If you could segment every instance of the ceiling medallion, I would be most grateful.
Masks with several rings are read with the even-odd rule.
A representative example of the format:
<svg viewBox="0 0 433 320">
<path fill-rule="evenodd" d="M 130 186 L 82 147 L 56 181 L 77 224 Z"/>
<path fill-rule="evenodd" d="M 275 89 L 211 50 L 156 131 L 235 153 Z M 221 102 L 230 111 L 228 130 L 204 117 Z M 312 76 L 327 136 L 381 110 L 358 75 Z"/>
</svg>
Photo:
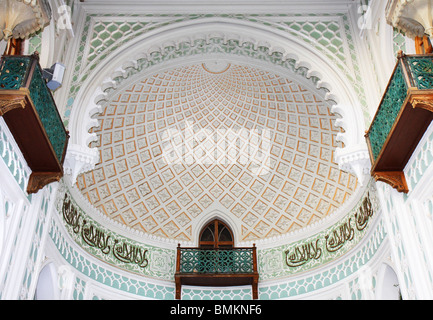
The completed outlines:
<svg viewBox="0 0 433 320">
<path fill-rule="evenodd" d="M 225 72 L 230 68 L 231 64 L 225 61 L 218 60 L 214 60 L 212 61 L 206 62 L 202 64 L 203 69 L 208 72 L 214 74 L 221 74 Z"/>
</svg>

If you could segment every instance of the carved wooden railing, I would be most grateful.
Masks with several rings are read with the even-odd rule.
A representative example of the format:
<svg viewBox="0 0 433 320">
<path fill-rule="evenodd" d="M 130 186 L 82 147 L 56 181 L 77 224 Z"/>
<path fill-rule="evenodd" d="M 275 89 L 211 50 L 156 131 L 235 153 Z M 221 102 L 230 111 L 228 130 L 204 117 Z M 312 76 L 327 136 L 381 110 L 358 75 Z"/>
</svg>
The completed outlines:
<svg viewBox="0 0 433 320">
<path fill-rule="evenodd" d="M 401 192 L 408 193 L 408 187 L 403 170 L 423 135 L 433 119 L 433 54 L 415 55 L 405 55 L 400 52 L 392 75 L 366 136 L 372 164 L 371 174 L 376 180 L 386 182 Z"/>
<path fill-rule="evenodd" d="M 176 299 L 181 299 L 181 286 L 185 284 L 187 285 L 208 286 L 227 286 L 252 285 L 252 293 L 253 299 L 258 299 L 258 288 L 257 255 L 255 246 L 248 248 L 233 248 L 227 249 L 223 248 L 213 249 L 191 248 L 181 248 L 179 244 L 177 251 L 177 263 L 175 276 L 176 288 Z"/>
<path fill-rule="evenodd" d="M 38 53 L 30 56 L 16 55 L 3 55 L 0 61 L 0 113 L 12 134 L 26 161 L 32 172 L 27 185 L 27 193 L 34 193 L 50 182 L 58 181 L 63 175 L 63 163 L 69 137 L 58 111 L 50 90 L 46 85 L 39 62 Z"/>
</svg>

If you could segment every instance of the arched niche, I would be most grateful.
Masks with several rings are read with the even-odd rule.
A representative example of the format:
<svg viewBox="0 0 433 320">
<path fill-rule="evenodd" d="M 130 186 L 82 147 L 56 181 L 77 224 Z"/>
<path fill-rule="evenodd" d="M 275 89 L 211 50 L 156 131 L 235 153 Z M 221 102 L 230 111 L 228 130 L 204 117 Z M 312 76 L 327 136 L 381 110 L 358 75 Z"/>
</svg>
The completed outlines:
<svg viewBox="0 0 433 320">
<path fill-rule="evenodd" d="M 49 263 L 44 266 L 39 275 L 35 295 L 35 300 L 58 300 L 60 296 L 60 289 L 58 285 L 58 273 L 56 268 L 53 263 Z"/>
<path fill-rule="evenodd" d="M 376 295 L 377 300 L 401 300 L 401 294 L 398 277 L 393 269 L 387 264 L 383 264 L 379 272 L 379 275 L 377 289 L 377 297 Z"/>
</svg>

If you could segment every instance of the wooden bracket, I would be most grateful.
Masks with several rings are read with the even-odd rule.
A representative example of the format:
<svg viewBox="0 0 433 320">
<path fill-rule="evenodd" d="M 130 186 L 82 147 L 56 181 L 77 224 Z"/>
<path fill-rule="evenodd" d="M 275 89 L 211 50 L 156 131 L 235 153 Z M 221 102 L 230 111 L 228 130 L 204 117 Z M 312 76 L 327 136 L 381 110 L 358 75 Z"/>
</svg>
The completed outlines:
<svg viewBox="0 0 433 320">
<path fill-rule="evenodd" d="M 401 171 L 390 171 L 388 172 L 374 172 L 374 177 L 376 181 L 381 181 L 386 183 L 390 185 L 398 191 L 401 192 L 408 193 L 409 189 L 403 172 Z"/>
<path fill-rule="evenodd" d="M 17 108 L 24 108 L 26 104 L 25 100 L 21 100 L 0 100 L 0 116 L 2 116 L 7 112 Z"/>
<path fill-rule="evenodd" d="M 28 90 L 24 89 L 18 90 L 1 90 L 0 99 L 0 116 L 4 116 L 8 112 L 15 109 L 20 108 L 24 109 L 30 102 L 28 95 Z"/>
<path fill-rule="evenodd" d="M 33 172 L 30 176 L 27 187 L 27 193 L 31 194 L 32 193 L 36 193 L 45 186 L 50 183 L 59 181 L 62 178 L 63 174 L 58 172 Z"/>
</svg>

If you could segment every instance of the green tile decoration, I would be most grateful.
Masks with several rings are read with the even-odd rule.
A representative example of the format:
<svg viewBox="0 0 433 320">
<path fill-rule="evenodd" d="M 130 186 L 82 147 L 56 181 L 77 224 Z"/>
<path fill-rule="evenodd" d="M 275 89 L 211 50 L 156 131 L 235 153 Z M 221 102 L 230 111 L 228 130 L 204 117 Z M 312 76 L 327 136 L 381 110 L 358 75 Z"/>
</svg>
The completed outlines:
<svg viewBox="0 0 433 320">
<path fill-rule="evenodd" d="M 30 64 L 30 59 L 25 57 L 11 56 L 2 58 L 0 68 L 0 90 L 8 90 L 6 89 L 14 90 L 18 90 L 24 85 L 23 82 L 27 73 L 29 64 Z"/>
<path fill-rule="evenodd" d="M 369 132 L 369 136 L 372 152 L 374 159 L 377 159 L 399 113 L 403 103 L 407 95 L 407 86 L 402 73 L 402 66 L 399 64 L 396 69 L 388 87 L 384 97 L 378 109 L 375 119 L 374 119 Z"/>
</svg>

